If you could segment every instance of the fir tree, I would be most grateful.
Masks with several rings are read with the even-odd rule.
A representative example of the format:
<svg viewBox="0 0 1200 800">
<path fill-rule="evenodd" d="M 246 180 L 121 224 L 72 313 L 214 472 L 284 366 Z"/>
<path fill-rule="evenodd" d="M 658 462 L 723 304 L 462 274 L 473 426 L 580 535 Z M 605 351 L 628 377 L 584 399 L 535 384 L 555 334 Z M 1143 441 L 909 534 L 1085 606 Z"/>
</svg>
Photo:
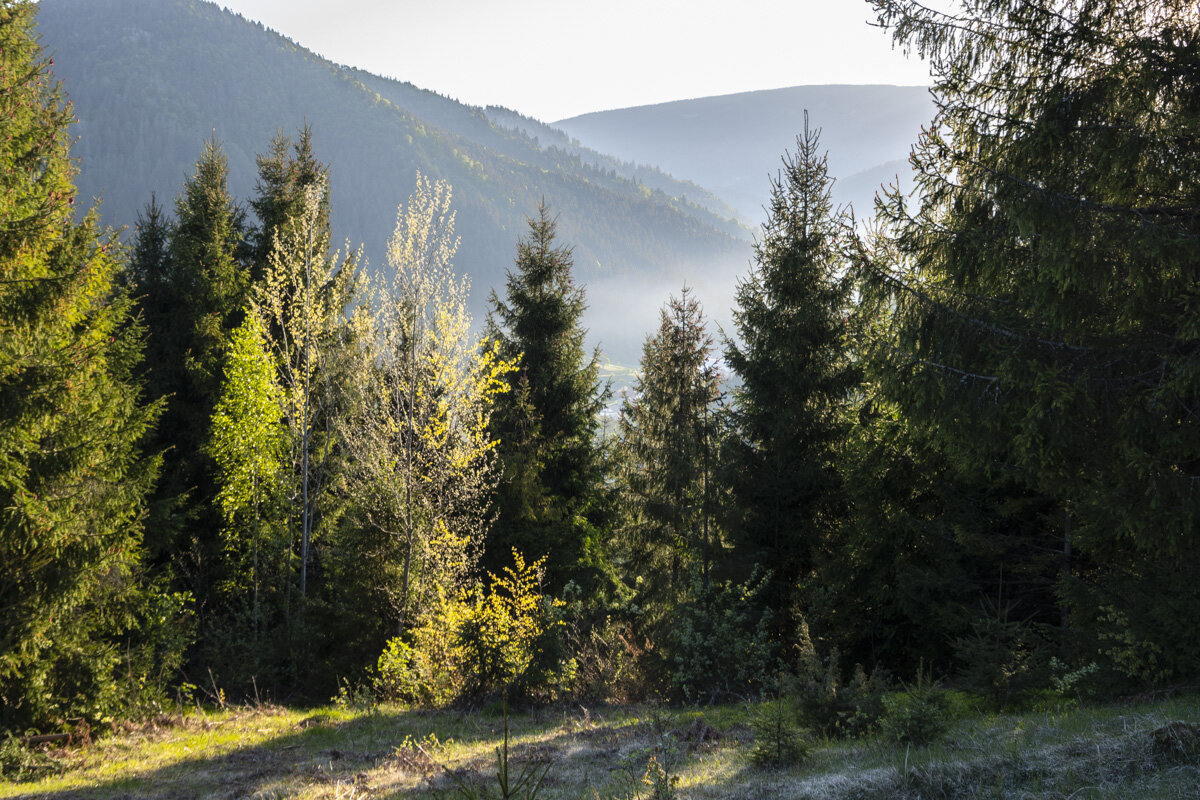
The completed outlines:
<svg viewBox="0 0 1200 800">
<path fill-rule="evenodd" d="M 520 364 L 510 380 L 511 391 L 499 396 L 491 427 L 499 442 L 504 474 L 498 494 L 498 520 L 487 543 L 486 564 L 497 572 L 510 560 L 513 548 L 533 559 L 548 555 L 546 573 L 553 586 L 560 587 L 571 577 L 591 582 L 602 563 L 597 526 L 611 513 L 602 486 L 602 455 L 596 436 L 607 389 L 600 386 L 598 353 L 587 356 L 583 343 L 585 332 L 579 323 L 585 307 L 584 291 L 573 282 L 571 249 L 555 245 L 555 223 L 544 203 L 530 221 L 527 237 L 518 243 L 515 269 L 508 272 L 504 301 L 493 292 L 488 323 L 490 340 L 498 341 L 501 360 Z"/>
<path fill-rule="evenodd" d="M 1160 652 L 1138 677 L 1200 669 L 1200 649 L 1180 618 L 1194 618 L 1200 470 L 1198 336 L 1195 267 L 1200 261 L 1200 161 L 1194 143 L 1200 120 L 1196 53 L 1200 43 L 1200 20 L 1194 3 L 1177 0 L 1066 3 L 1047 0 L 967 4 L 951 15 L 905 0 L 874 0 L 881 23 L 932 59 L 939 113 L 914 153 L 921 199 L 914 213 L 894 194 L 880 208 L 884 234 L 862 258 L 864 309 L 886 321 L 868 354 L 881 391 L 956 463 L 1019 483 L 1059 504 L 1052 523 L 1063 558 L 1063 597 L 1075 596 L 1075 621 L 1108 641 L 1138 641 L 1142 653 Z M 1108 649 L 1119 663 L 1122 646 Z"/>
<path fill-rule="evenodd" d="M 257 160 L 258 172 L 257 197 L 249 202 L 260 223 L 251 238 L 251 266 L 253 282 L 257 283 L 266 271 L 276 238 L 280 236 L 287 237 L 291 226 L 304 215 L 305 189 L 323 180 L 328 184 L 328 168 L 317 160 L 313 149 L 311 127 L 307 124 L 299 130 L 298 140 L 294 142 L 282 133 L 278 133 L 272 140 L 267 154 L 259 156 Z M 327 194 L 323 197 L 315 227 L 319 237 L 327 246 L 330 239 L 330 202 Z"/>
<path fill-rule="evenodd" d="M 716 533 L 710 502 L 709 487 L 720 375 L 714 361 L 713 345 L 698 301 L 686 286 L 678 298 L 672 297 L 660 316 L 659 331 L 645 342 L 639 378 L 621 408 L 620 431 L 628 456 L 627 485 L 632 518 L 626 529 L 631 565 L 648 579 L 640 585 L 660 603 L 676 601 L 688 572 L 695 567 L 706 580 L 713 557 L 712 543 Z"/>
<path fill-rule="evenodd" d="M 743 551 L 773 572 L 768 600 L 776 609 L 791 609 L 796 601 L 795 586 L 809 576 L 815 552 L 833 530 L 842 502 L 833 453 L 845 430 L 841 411 L 854 380 L 841 339 L 849 298 L 843 263 L 844 220 L 832 210 L 825 157 L 818 152 L 818 136 L 806 126 L 794 156 L 784 155 L 782 175 L 773 181 L 769 216 L 755 250 L 755 263 L 748 279 L 738 286 L 734 321 L 738 339 L 726 342 L 726 361 L 742 382 L 734 397 L 733 432 L 727 466 L 737 517 L 734 525 Z"/>
<path fill-rule="evenodd" d="M 133 617 L 141 587 L 138 571 L 144 494 L 152 481 L 157 460 L 141 456 L 137 444 L 156 417 L 157 406 L 143 404 L 132 372 L 140 356 L 140 330 L 129 322 L 131 301 L 113 286 L 123 256 L 113 235 L 99 230 L 95 208 L 75 222 L 73 168 L 68 154 L 70 114 L 33 37 L 33 3 L 0 2 L 0 112 L 6 134 L 0 143 L 0 417 L 0 613 L 0 728 L 13 731 L 81 716 L 94 720 L 117 711 L 121 701 L 115 686 L 121 637 L 137 624 Z"/>
</svg>

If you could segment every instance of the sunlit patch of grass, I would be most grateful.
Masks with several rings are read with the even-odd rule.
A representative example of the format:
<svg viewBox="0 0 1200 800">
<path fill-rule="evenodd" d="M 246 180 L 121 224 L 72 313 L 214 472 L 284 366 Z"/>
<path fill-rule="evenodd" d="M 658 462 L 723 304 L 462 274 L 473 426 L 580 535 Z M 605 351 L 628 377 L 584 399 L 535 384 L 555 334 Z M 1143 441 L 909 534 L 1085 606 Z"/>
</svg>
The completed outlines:
<svg viewBox="0 0 1200 800">
<path fill-rule="evenodd" d="M 1139 705 L 1054 710 L 1022 715 L 972 714 L 958 718 L 948 735 L 924 747 L 901 747 L 877 737 L 848 741 L 818 741 L 804 763 L 786 768 L 760 768 L 751 763 L 753 705 L 736 704 L 698 709 L 645 707 L 563 708 L 510 715 L 510 748 L 515 765 L 541 759 L 552 764 L 542 792 L 543 800 L 648 796 L 650 788 L 642 782 L 650 757 L 665 770 L 680 798 L 811 798 L 815 800 L 900 800 L 936 797 L 999 800 L 1033 797 L 1121 800 L 1188 797 L 1200 783 L 1200 744 L 1187 741 L 1175 750 L 1156 742 L 1154 733 L 1173 721 L 1200 724 L 1200 698 L 1186 697 Z M 276 707 L 199 711 L 124 730 L 87 747 L 49 751 L 62 770 L 27 782 L 0 784 L 0 797 L 101 798 L 247 797 L 258 798 L 433 798 L 435 787 L 448 790 L 447 768 L 474 782 L 494 781 L 495 753 L 504 725 L 500 713 L 429 712 L 387 706 L 370 709 L 288 709 Z"/>
</svg>

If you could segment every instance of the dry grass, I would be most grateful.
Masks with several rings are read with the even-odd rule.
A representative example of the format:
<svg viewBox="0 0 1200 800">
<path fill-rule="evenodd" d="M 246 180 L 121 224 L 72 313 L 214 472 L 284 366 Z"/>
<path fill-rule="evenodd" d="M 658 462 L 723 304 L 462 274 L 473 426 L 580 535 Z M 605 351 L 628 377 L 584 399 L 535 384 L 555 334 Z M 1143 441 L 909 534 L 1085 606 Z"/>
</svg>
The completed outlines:
<svg viewBox="0 0 1200 800">
<path fill-rule="evenodd" d="M 650 758 L 663 767 L 679 798 L 811 798 L 815 800 L 881 800 L 895 798 L 1055 798 L 1125 800 L 1200 798 L 1200 727 L 1200 698 L 1182 698 L 1156 704 L 960 719 L 949 736 L 929 747 L 908 750 L 872 738 L 845 743 L 819 743 L 806 763 L 790 769 L 759 769 L 750 762 L 752 708 L 744 706 L 660 710 L 644 708 L 560 709 L 512 716 L 511 745 L 515 764 L 550 761 L 542 799 L 649 797 L 653 788 L 643 781 Z M 56 770 L 28 781 L 0 783 L 0 797 L 95 798 L 425 798 L 452 791 L 443 764 L 469 783 L 493 781 L 494 755 L 504 724 L 499 714 L 419 711 L 401 708 L 299 710 L 267 707 L 179 715 L 125 728 L 90 745 L 48 751 Z"/>
</svg>

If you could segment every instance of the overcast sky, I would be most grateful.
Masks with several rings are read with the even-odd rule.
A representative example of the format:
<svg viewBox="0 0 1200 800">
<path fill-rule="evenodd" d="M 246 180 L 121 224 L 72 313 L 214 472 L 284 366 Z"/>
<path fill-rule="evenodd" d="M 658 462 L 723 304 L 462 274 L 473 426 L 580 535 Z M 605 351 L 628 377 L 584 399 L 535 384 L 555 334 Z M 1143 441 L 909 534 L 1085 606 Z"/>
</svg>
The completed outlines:
<svg viewBox="0 0 1200 800">
<path fill-rule="evenodd" d="M 868 24 L 872 13 L 864 0 L 217 0 L 220 4 L 280 32 L 332 60 L 405 81 L 473 105 L 503 105 L 547 122 L 586 112 L 711 95 L 806 84 L 837 83 L 923 85 L 930 82 L 927 68 L 893 48 L 889 34 Z"/>
</svg>

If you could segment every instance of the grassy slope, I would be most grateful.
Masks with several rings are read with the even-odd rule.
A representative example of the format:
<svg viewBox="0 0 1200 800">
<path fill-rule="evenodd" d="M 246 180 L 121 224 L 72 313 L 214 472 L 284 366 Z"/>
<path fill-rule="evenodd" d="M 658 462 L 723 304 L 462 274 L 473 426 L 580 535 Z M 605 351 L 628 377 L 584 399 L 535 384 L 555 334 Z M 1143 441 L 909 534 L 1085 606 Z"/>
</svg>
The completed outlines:
<svg viewBox="0 0 1200 800">
<path fill-rule="evenodd" d="M 750 764 L 752 710 L 744 706 L 659 710 L 635 707 L 597 710 L 573 709 L 514 715 L 511 722 L 514 771 L 532 758 L 552 761 L 541 798 L 563 798 L 651 796 L 651 788 L 640 780 L 652 755 L 677 777 L 680 798 L 793 798 L 879 800 L 886 798 L 1130 798 L 1195 798 L 1200 781 L 1200 757 L 1161 751 L 1152 733 L 1175 719 L 1200 724 L 1200 697 L 1187 697 L 1158 703 L 962 719 L 938 745 L 908 749 L 873 740 L 818 745 L 804 766 L 780 770 L 760 769 Z M 88 747 L 54 752 L 60 771 L 29 781 L 0 783 L 0 797 L 103 798 L 299 797 L 308 798 L 433 797 L 431 787 L 452 788 L 437 762 L 458 770 L 466 781 L 490 780 L 503 723 L 498 713 L 416 712 L 400 708 L 295 710 L 269 707 L 193 713 L 131 728 Z"/>
</svg>

